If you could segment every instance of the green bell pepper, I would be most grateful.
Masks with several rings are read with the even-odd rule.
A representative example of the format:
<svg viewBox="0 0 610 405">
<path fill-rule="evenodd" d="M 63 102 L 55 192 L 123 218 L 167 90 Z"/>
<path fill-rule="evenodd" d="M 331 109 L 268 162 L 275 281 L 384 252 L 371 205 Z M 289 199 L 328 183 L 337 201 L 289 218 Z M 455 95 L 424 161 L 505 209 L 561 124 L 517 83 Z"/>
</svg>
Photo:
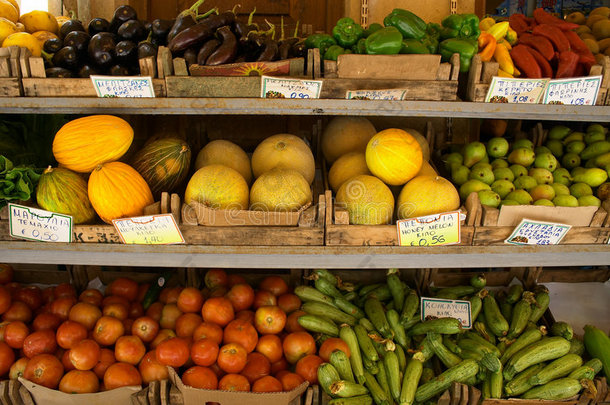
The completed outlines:
<svg viewBox="0 0 610 405">
<path fill-rule="evenodd" d="M 419 17 L 412 12 L 402 9 L 394 9 L 389 15 L 384 18 L 384 25 L 387 27 L 391 26 L 397 28 L 402 35 L 404 39 L 422 39 L 426 33 L 427 24 Z"/>
<path fill-rule="evenodd" d="M 421 40 L 413 39 L 404 39 L 402 42 L 402 46 L 400 52 L 402 54 L 429 54 L 430 52 L 427 46 L 424 45 Z"/>
<path fill-rule="evenodd" d="M 320 49 L 320 54 L 324 55 L 327 49 L 331 46 L 337 44 L 334 38 L 327 34 L 312 34 L 306 38 L 305 42 L 305 46 L 309 49 L 316 48 Z"/>
<path fill-rule="evenodd" d="M 364 36 L 364 29 L 352 19 L 348 17 L 346 17 L 338 20 L 335 26 L 332 30 L 333 39 L 334 38 L 338 44 L 345 48 L 351 47 L 352 45 L 356 44 L 359 39 Z"/>
<path fill-rule="evenodd" d="M 365 38 L 382 28 L 384 27 L 381 24 L 377 23 L 372 23 L 368 28 L 364 30 L 364 36 Z"/>
<path fill-rule="evenodd" d="M 365 41 L 365 45 L 366 53 L 374 55 L 378 54 L 383 55 L 398 54 L 402 47 L 402 42 L 403 38 L 400 32 L 394 27 L 390 26 L 381 29 L 370 35 Z"/>
<path fill-rule="evenodd" d="M 478 51 L 478 45 L 476 40 L 452 38 L 444 40 L 439 44 L 439 48 L 442 60 L 443 62 L 448 62 L 453 54 L 458 53 L 460 57 L 460 72 L 467 72 L 469 71 L 472 58 Z"/>
<path fill-rule="evenodd" d="M 366 38 L 360 38 L 357 43 L 350 48 L 354 54 L 366 54 L 366 48 L 365 46 Z"/>
<path fill-rule="evenodd" d="M 480 33 L 479 24 L 479 18 L 473 14 L 453 14 L 444 18 L 441 22 L 442 27 L 440 34 L 442 39 L 456 38 L 469 39 L 477 39 Z"/>
<path fill-rule="evenodd" d="M 331 45 L 326 51 L 323 56 L 324 61 L 325 60 L 332 60 L 336 61 L 339 55 L 351 53 L 353 52 L 349 49 L 346 49 L 338 45 Z"/>
</svg>

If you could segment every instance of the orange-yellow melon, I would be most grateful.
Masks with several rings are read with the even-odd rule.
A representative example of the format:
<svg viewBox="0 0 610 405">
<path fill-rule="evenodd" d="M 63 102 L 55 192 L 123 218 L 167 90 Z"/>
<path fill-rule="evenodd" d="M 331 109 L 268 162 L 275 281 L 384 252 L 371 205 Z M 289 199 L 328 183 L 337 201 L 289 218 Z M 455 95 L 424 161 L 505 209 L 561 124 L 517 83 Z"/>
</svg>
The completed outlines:
<svg viewBox="0 0 610 405">
<path fill-rule="evenodd" d="M 239 146 L 231 141 L 218 139 L 210 142 L 201 149 L 197 156 L 195 164 L 195 170 L 213 164 L 220 164 L 234 169 L 242 175 L 249 185 L 252 181 L 252 172 L 250 159 L 244 150 Z"/>
<path fill-rule="evenodd" d="M 248 209 L 249 191 L 247 183 L 241 174 L 232 168 L 223 165 L 213 164 L 202 168 L 196 171 L 188 182 L 185 192 L 185 202 L 188 204 L 195 201 L 214 209 Z"/>
<path fill-rule="evenodd" d="M 403 128 L 406 132 L 410 134 L 416 139 L 420 146 L 422 150 L 423 160 L 426 161 L 430 160 L 430 147 L 428 141 L 422 133 L 412 128 Z"/>
<path fill-rule="evenodd" d="M 346 181 L 355 176 L 365 174 L 371 174 L 366 163 L 365 154 L 362 152 L 349 152 L 337 159 L 332 165 L 328 173 L 328 179 L 331 189 L 336 193 L 342 184 Z"/>
<path fill-rule="evenodd" d="M 300 172 L 310 185 L 313 182 L 315 174 L 315 161 L 311 150 L 307 144 L 300 138 L 294 135 L 288 134 L 277 134 L 263 140 L 256 148 L 252 156 L 252 169 L 255 179 L 264 173 L 275 168 L 294 169 Z"/>
<path fill-rule="evenodd" d="M 418 217 L 456 210 L 460 205 L 460 200 L 459 193 L 450 181 L 440 176 L 417 176 L 405 184 L 398 197 L 397 202 L 397 215 L 398 219 Z"/>
<path fill-rule="evenodd" d="M 331 164 L 341 156 L 349 152 L 359 151 L 364 152 L 369 141 L 377 132 L 372 123 L 367 119 L 363 117 L 334 117 L 325 128 L 321 138 L 321 145 L 324 158 Z"/>
<path fill-rule="evenodd" d="M 368 175 L 358 175 L 343 183 L 339 189 L 336 196 L 336 204 L 338 208 L 342 208 L 348 210 L 350 224 L 373 225 L 387 224 L 391 222 L 394 209 L 394 198 L 389 187 L 376 177 Z"/>
<path fill-rule="evenodd" d="M 371 139 L 367 145 L 365 154 L 367 165 L 371 173 L 389 185 L 402 185 L 417 175 L 421 168 L 423 160 L 423 155 L 420 145 L 414 137 L 405 131 L 400 129 L 392 128 L 381 131 Z"/>
<path fill-rule="evenodd" d="M 312 200 L 312 193 L 310 185 L 300 173 L 293 169 L 281 169 L 277 168 L 264 173 L 256 179 L 250 191 L 250 209 L 260 211 L 273 211 L 286 212 L 297 211 Z"/>
</svg>

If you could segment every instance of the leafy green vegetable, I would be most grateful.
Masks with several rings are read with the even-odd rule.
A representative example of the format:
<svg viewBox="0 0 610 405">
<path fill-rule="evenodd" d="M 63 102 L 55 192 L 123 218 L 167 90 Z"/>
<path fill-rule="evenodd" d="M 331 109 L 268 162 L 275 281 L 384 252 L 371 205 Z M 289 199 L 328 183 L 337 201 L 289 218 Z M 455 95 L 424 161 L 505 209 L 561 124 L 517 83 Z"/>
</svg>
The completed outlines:
<svg viewBox="0 0 610 405">
<path fill-rule="evenodd" d="M 41 169 L 36 169 L 29 167 L 21 166 L 15 167 L 11 161 L 4 156 L 0 155 L 0 207 L 2 207 L 12 200 L 20 200 L 25 201 L 29 200 L 34 192 L 42 171 Z"/>
</svg>

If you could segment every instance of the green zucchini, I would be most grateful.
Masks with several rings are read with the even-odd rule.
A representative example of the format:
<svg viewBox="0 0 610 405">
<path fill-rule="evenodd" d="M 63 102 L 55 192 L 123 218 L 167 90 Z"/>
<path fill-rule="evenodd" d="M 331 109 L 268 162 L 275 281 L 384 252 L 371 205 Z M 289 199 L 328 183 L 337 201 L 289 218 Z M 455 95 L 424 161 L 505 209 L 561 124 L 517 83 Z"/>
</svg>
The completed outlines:
<svg viewBox="0 0 610 405">
<path fill-rule="evenodd" d="M 491 382 L 489 376 L 483 380 L 481 388 L 481 396 L 483 400 L 485 400 L 491 398 Z M 487 371 L 486 373 L 488 374 L 491 372 Z"/>
<path fill-rule="evenodd" d="M 511 397 L 515 397 L 520 395 L 524 393 L 534 386 L 529 382 L 529 378 L 545 367 L 545 363 L 541 363 L 532 366 L 523 371 L 515 376 L 511 381 L 506 383 L 504 387 L 504 390 L 507 396 Z"/>
<path fill-rule="evenodd" d="M 424 367 L 422 371 L 422 375 L 420 380 L 421 384 L 424 384 L 431 380 L 435 377 L 435 373 L 433 369 L 429 367 Z"/>
<path fill-rule="evenodd" d="M 376 362 L 379 358 L 378 354 L 374 346 L 372 341 L 368 335 L 366 329 L 361 325 L 359 324 L 354 326 L 354 331 L 356 335 L 359 347 L 364 358 L 366 358 L 372 362 Z"/>
<path fill-rule="evenodd" d="M 354 291 L 349 291 L 343 295 L 343 299 L 350 302 L 356 300 L 354 299 L 358 298 L 358 294 Z"/>
<path fill-rule="evenodd" d="M 315 269 L 311 272 L 313 276 L 314 277 L 306 277 L 309 278 L 324 278 L 334 286 L 338 286 L 338 280 L 337 276 L 333 274 L 333 273 L 326 269 Z"/>
<path fill-rule="evenodd" d="M 383 284 L 367 294 L 365 297 L 368 298 L 376 299 L 380 301 L 387 301 L 393 298 L 392 297 L 390 290 L 387 285 L 388 284 Z"/>
<path fill-rule="evenodd" d="M 449 388 L 453 382 L 458 382 L 462 383 L 472 377 L 476 375 L 479 370 L 479 366 L 475 360 L 463 360 L 461 363 L 448 369 L 444 372 L 430 381 L 418 387 L 416 391 L 415 400 L 420 403 L 429 400 Z"/>
<path fill-rule="evenodd" d="M 610 380 L 610 338 L 602 330 L 590 325 L 586 325 L 584 328 L 584 344 L 589 354 L 601 361 L 603 370 L 606 378 Z"/>
<path fill-rule="evenodd" d="M 393 338 L 393 334 L 387 319 L 386 316 L 385 311 L 379 299 L 371 298 L 367 298 L 364 304 L 364 309 L 366 314 L 368 318 L 372 323 L 377 331 L 383 336 L 388 339 Z"/>
<path fill-rule="evenodd" d="M 407 363 L 407 359 L 406 354 L 403 348 L 399 345 L 395 345 L 395 349 L 394 351 L 396 354 L 398 358 L 399 362 L 399 366 L 401 373 L 403 372 L 406 367 Z"/>
<path fill-rule="evenodd" d="M 524 370 L 532 365 L 547 361 L 556 359 L 568 354 L 570 347 L 570 342 L 561 337 L 551 337 L 533 343 L 514 354 L 506 364 L 504 371 L 504 377 L 508 382 L 518 373 Z"/>
<path fill-rule="evenodd" d="M 473 324 L 474 329 L 480 334 L 480 336 L 492 344 L 496 345 L 496 339 L 494 335 L 490 332 L 488 327 L 485 322 L 484 316 L 480 316 L 478 321 Z"/>
<path fill-rule="evenodd" d="M 389 400 L 393 402 L 392 394 L 391 394 L 387 372 L 382 360 L 377 361 L 377 366 L 379 371 L 376 377 L 377 381 Z"/>
<path fill-rule="evenodd" d="M 402 346 L 404 348 L 408 348 L 409 344 L 406 333 L 403 326 L 401 325 L 399 320 L 400 316 L 396 310 L 391 309 L 386 312 L 386 317 L 394 337 L 395 342 Z"/>
<path fill-rule="evenodd" d="M 573 371 L 582 365 L 583 362 L 581 357 L 575 354 L 567 354 L 553 361 L 544 368 L 532 376 L 529 381 L 533 385 L 542 385 L 554 380 L 568 375 Z"/>
<path fill-rule="evenodd" d="M 345 323 L 353 327 L 358 321 L 355 317 L 344 312 L 334 306 L 319 302 L 306 302 L 302 304 L 301 309 L 308 314 L 313 315 L 324 317 L 336 323 L 341 324 Z"/>
<path fill-rule="evenodd" d="M 507 334 L 509 327 L 508 323 L 502 314 L 494 297 L 488 294 L 483 300 L 483 312 L 486 324 L 494 335 L 499 337 L 504 336 Z"/>
<path fill-rule="evenodd" d="M 346 380 L 352 382 L 356 382 L 351 366 L 349 358 L 343 351 L 339 350 L 335 350 L 330 354 L 329 359 L 330 363 L 334 366 L 340 378 L 336 380 L 341 379 Z"/>
<path fill-rule="evenodd" d="M 503 378 L 502 369 L 501 365 L 499 370 L 495 372 L 488 371 L 489 375 L 488 377 L 490 386 L 490 398 L 494 398 L 498 399 L 502 397 L 503 387 Z"/>
<path fill-rule="evenodd" d="M 479 290 L 485 287 L 486 285 L 486 279 L 485 275 L 483 273 L 472 276 L 469 281 L 471 286 L 475 287 Z"/>
<path fill-rule="evenodd" d="M 506 349 L 502 355 L 500 359 L 502 364 L 506 364 L 507 361 L 517 352 L 531 344 L 541 340 L 543 336 L 543 332 L 539 329 L 534 329 L 526 331 L 520 336 L 510 345 Z"/>
<path fill-rule="evenodd" d="M 369 395 L 361 395 L 359 396 L 344 398 L 338 398 L 330 400 L 327 405 L 373 405 L 373 398 Z"/>
<path fill-rule="evenodd" d="M 593 380 L 596 374 L 594 369 L 588 366 L 584 365 L 582 365 L 576 369 L 571 372 L 568 376 L 568 378 L 573 378 L 579 380 L 579 381 L 583 379 Z"/>
<path fill-rule="evenodd" d="M 461 363 L 462 359 L 457 355 L 451 352 L 442 342 L 442 338 L 440 334 L 433 332 L 427 333 L 426 339 L 429 343 L 432 349 L 441 362 L 448 368 L 455 366 L 460 363 Z"/>
<path fill-rule="evenodd" d="M 317 371 L 318 383 L 326 393 L 332 397 L 336 397 L 330 390 L 331 385 L 341 379 L 339 373 L 333 365 L 329 363 L 323 363 L 318 367 Z"/>
<path fill-rule="evenodd" d="M 458 319 L 454 318 L 440 318 L 436 319 L 427 320 L 415 325 L 409 330 L 408 335 L 422 335 L 426 334 L 430 332 L 435 332 L 443 334 L 454 334 L 461 333 L 463 330 L 461 323 Z"/>
<path fill-rule="evenodd" d="M 364 318 L 365 316 L 364 312 L 359 308 L 348 300 L 344 298 L 334 297 L 333 300 L 334 305 L 342 311 L 358 319 Z"/>
<path fill-rule="evenodd" d="M 531 300 L 530 295 L 526 292 L 523 299 L 522 299 L 516 303 L 513 309 L 511 321 L 507 336 L 508 339 L 514 339 L 521 335 L 525 329 L 529 320 L 532 311 Z"/>
<path fill-rule="evenodd" d="M 461 297 L 469 295 L 476 293 L 479 289 L 470 285 L 465 285 L 461 286 L 448 287 L 442 288 L 435 292 L 435 296 L 441 298 L 449 298 L 450 296 Z"/>
<path fill-rule="evenodd" d="M 584 364 L 584 365 L 592 368 L 595 372 L 595 374 L 599 373 L 602 370 L 603 366 L 603 365 L 600 359 L 596 358 L 592 358 Z"/>
<path fill-rule="evenodd" d="M 358 292 L 359 296 L 363 297 L 367 295 L 374 290 L 384 285 L 385 284 L 377 283 L 375 284 L 369 284 L 362 287 Z"/>
<path fill-rule="evenodd" d="M 420 299 L 418 295 L 414 290 L 410 290 L 408 294 L 406 295 L 402 309 L 401 316 L 401 322 L 403 322 L 412 319 L 419 309 Z"/>
<path fill-rule="evenodd" d="M 343 398 L 359 396 L 368 394 L 368 389 L 363 385 L 343 380 L 339 380 L 331 384 L 330 388 L 330 392 L 334 395 Z"/>
<path fill-rule="evenodd" d="M 376 361 L 371 361 L 365 357 L 363 355 L 362 359 L 364 370 L 374 375 L 376 375 L 379 373 L 379 369 Z"/>
<path fill-rule="evenodd" d="M 583 341 L 578 338 L 574 337 L 570 342 L 571 345 L 569 354 L 570 353 L 572 353 L 577 354 L 581 356 L 583 355 L 585 351 L 585 347 Z"/>
<path fill-rule="evenodd" d="M 391 403 L 385 392 L 379 384 L 373 375 L 366 371 L 364 372 L 365 380 L 365 385 L 372 397 L 374 401 L 377 405 L 390 405 Z"/>
<path fill-rule="evenodd" d="M 502 365 L 499 359 L 495 354 L 491 353 L 483 353 L 479 364 L 491 372 L 496 373 L 502 369 Z"/>
<path fill-rule="evenodd" d="M 551 326 L 550 331 L 551 336 L 560 336 L 568 340 L 572 340 L 573 336 L 573 330 L 572 326 L 565 322 L 561 321 L 560 322 L 556 322 Z"/>
<path fill-rule="evenodd" d="M 396 309 L 402 310 L 404 303 L 405 295 L 405 291 L 403 287 L 402 283 L 399 277 L 399 273 L 398 269 L 394 268 L 388 270 L 386 281 L 388 287 L 390 291 Z"/>
<path fill-rule="evenodd" d="M 385 355 L 383 361 L 388 381 L 388 383 L 391 395 L 394 400 L 398 401 L 400 394 L 401 387 L 400 372 L 400 367 L 398 357 L 396 353 L 392 351 L 388 351 Z"/>
<path fill-rule="evenodd" d="M 340 326 L 339 334 L 340 338 L 345 342 L 350 350 L 350 361 L 352 368 L 352 370 L 358 383 L 363 384 L 364 382 L 364 368 L 361 354 L 360 349 L 356 335 L 353 329 L 348 325 L 345 324 Z"/>
<path fill-rule="evenodd" d="M 420 314 L 418 313 L 419 314 L 415 314 L 414 317 L 408 320 L 404 321 L 401 320 L 401 324 L 402 324 L 405 330 L 405 331 L 409 331 L 412 327 L 420 323 Z"/>
<path fill-rule="evenodd" d="M 482 307 L 482 299 L 477 293 L 469 298 L 469 300 L 471 304 L 471 323 L 474 323 L 476 320 L 481 311 Z"/>
<path fill-rule="evenodd" d="M 532 307 L 532 312 L 530 316 L 530 322 L 537 323 L 540 318 L 541 318 L 548 308 L 550 301 L 550 297 L 548 291 L 544 289 L 535 294 L 535 299 L 536 303 Z"/>
<path fill-rule="evenodd" d="M 306 314 L 299 317 L 297 321 L 302 327 L 309 331 L 318 333 L 322 333 L 336 338 L 339 334 L 339 330 L 337 326 L 331 321 L 323 317 L 319 316 Z"/>
<path fill-rule="evenodd" d="M 328 296 L 342 298 L 343 296 L 341 292 L 330 282 L 324 278 L 318 278 L 314 280 L 315 288 L 322 293 Z"/>
<path fill-rule="evenodd" d="M 358 323 L 365 328 L 367 332 L 374 331 L 375 329 L 375 327 L 368 318 L 364 317 L 359 319 Z"/>
<path fill-rule="evenodd" d="M 463 350 L 471 350 L 479 352 L 482 354 L 489 353 L 493 354 L 497 357 L 500 357 L 500 352 L 496 346 L 492 345 L 484 339 L 480 337 L 473 333 L 463 338 L 458 341 L 458 346 Z"/>
<path fill-rule="evenodd" d="M 294 294 L 298 296 L 303 302 L 315 301 L 325 303 L 330 305 L 334 305 L 332 297 L 329 296 L 322 293 L 316 289 L 309 286 L 301 285 L 294 288 Z"/>
<path fill-rule="evenodd" d="M 522 295 L 524 291 L 523 286 L 519 284 L 515 284 L 511 286 L 510 286 L 506 296 L 505 301 L 510 304 L 514 304 L 518 302 L 522 297 Z"/>
<path fill-rule="evenodd" d="M 416 391 L 423 372 L 423 364 L 424 358 L 421 352 L 416 352 L 408 363 L 404 372 L 400 394 L 398 401 L 399 405 L 410 405 L 414 403 Z"/>
<path fill-rule="evenodd" d="M 155 282 L 151 284 L 143 298 L 141 303 L 143 308 L 146 310 L 157 300 L 161 292 L 171 277 L 173 273 L 171 271 L 167 271 L 160 275 Z"/>
<path fill-rule="evenodd" d="M 581 391 L 583 387 L 578 380 L 570 378 L 561 378 L 540 386 L 535 387 L 529 390 L 522 395 L 521 398 L 526 399 L 558 400 L 562 400 L 573 397 Z"/>
<path fill-rule="evenodd" d="M 507 321 L 511 319 L 512 317 L 513 309 L 513 305 L 507 302 L 503 299 L 504 300 L 498 300 L 498 304 L 502 315 Z"/>
</svg>

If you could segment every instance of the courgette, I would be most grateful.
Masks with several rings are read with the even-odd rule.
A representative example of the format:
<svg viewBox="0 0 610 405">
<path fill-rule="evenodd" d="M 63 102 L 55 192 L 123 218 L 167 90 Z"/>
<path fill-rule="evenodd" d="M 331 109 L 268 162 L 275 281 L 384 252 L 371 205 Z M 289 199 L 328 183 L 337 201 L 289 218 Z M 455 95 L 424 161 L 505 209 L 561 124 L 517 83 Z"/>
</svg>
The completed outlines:
<svg viewBox="0 0 610 405">
<path fill-rule="evenodd" d="M 412 319 L 417 312 L 419 307 L 420 299 L 416 292 L 414 290 L 410 290 L 408 294 L 406 295 L 402 309 L 401 316 L 401 323 Z"/>
<path fill-rule="evenodd" d="M 329 401 L 328 405 L 373 405 L 373 398 L 369 395 L 362 395 L 360 396 L 351 397 L 345 398 L 336 398 Z"/>
<path fill-rule="evenodd" d="M 530 322 L 537 323 L 540 318 L 541 318 L 548 308 L 550 301 L 550 297 L 547 289 L 540 289 L 540 291 L 536 293 L 535 298 L 536 303 L 532 305 L 532 312 L 530 316 Z"/>
<path fill-rule="evenodd" d="M 364 382 L 364 367 L 362 362 L 362 358 L 357 338 L 355 333 L 353 329 L 348 325 L 345 324 L 340 326 L 339 334 L 340 338 L 345 342 L 350 350 L 350 361 L 352 368 L 352 370 L 358 383 L 363 384 Z"/>
<path fill-rule="evenodd" d="M 161 292 L 165 286 L 172 275 L 172 271 L 167 271 L 157 278 L 157 279 L 148 289 L 142 300 L 142 306 L 145 310 L 149 308 L 158 298 Z"/>
<path fill-rule="evenodd" d="M 574 337 L 570 342 L 571 345 L 570 352 L 571 353 L 577 354 L 581 356 L 583 355 L 585 351 L 585 347 L 583 341 L 578 338 Z"/>
<path fill-rule="evenodd" d="M 471 322 L 474 323 L 479 315 L 481 311 L 482 307 L 482 298 L 478 295 L 480 294 L 475 294 L 469 298 L 469 300 L 471 304 Z M 486 290 L 482 290 L 480 291 L 484 291 Z"/>
<path fill-rule="evenodd" d="M 407 336 L 403 326 L 401 325 L 399 320 L 400 316 L 397 311 L 391 309 L 386 312 L 386 317 L 394 337 L 395 341 L 404 348 L 408 348 L 409 344 Z"/>
<path fill-rule="evenodd" d="M 415 395 L 423 370 L 423 364 L 424 358 L 421 352 L 416 352 L 408 363 L 404 372 L 400 394 L 398 401 L 399 405 L 410 405 L 414 403 Z"/>
<path fill-rule="evenodd" d="M 409 335 L 422 335 L 426 334 L 430 332 L 434 332 L 444 334 L 454 334 L 461 333 L 463 330 L 461 322 L 455 318 L 438 318 L 424 321 L 413 326 L 408 332 Z"/>
<path fill-rule="evenodd" d="M 584 388 L 578 380 L 570 378 L 563 378 L 555 380 L 543 385 L 535 387 L 529 390 L 522 395 L 521 398 L 526 399 L 559 400 L 563 400 L 575 396 Z"/>
<path fill-rule="evenodd" d="M 405 291 L 403 287 L 402 283 L 399 277 L 399 273 L 398 269 L 394 268 L 388 270 L 386 280 L 387 285 L 390 291 L 396 310 L 402 310 L 404 303 L 405 295 Z"/>
<path fill-rule="evenodd" d="M 572 340 L 573 336 L 573 330 L 572 326 L 565 322 L 562 321 L 558 322 L 554 322 L 550 329 L 550 334 L 553 336 L 560 336 L 568 340 Z"/>
<path fill-rule="evenodd" d="M 391 395 L 394 400 L 398 401 L 400 396 L 401 385 L 400 374 L 400 367 L 398 357 L 396 353 L 392 351 L 388 351 L 385 355 L 383 361 L 388 381 L 388 383 Z"/>
<path fill-rule="evenodd" d="M 514 304 L 518 302 L 521 298 L 524 291 L 523 286 L 519 284 L 515 284 L 511 286 L 510 286 L 507 294 L 505 299 L 507 303 L 512 304 Z"/>
<path fill-rule="evenodd" d="M 461 363 L 448 369 L 444 372 L 430 381 L 418 387 L 416 391 L 415 400 L 420 403 L 428 400 L 434 397 L 449 388 L 453 382 L 458 382 L 462 383 L 470 378 L 475 376 L 479 370 L 479 366 L 475 360 L 463 360 Z"/>
<path fill-rule="evenodd" d="M 502 368 L 501 365 L 499 371 L 493 372 L 489 371 L 488 377 L 490 386 L 490 397 L 498 399 L 502 397 L 503 387 L 503 379 Z"/>
<path fill-rule="evenodd" d="M 436 297 L 443 298 L 448 298 L 453 296 L 456 297 L 461 297 L 469 295 L 476 293 L 479 289 L 470 285 L 464 285 L 462 286 L 446 287 L 438 290 L 435 294 Z"/>
<path fill-rule="evenodd" d="M 402 373 L 406 367 L 407 363 L 407 359 L 406 354 L 403 348 L 399 345 L 395 345 L 395 349 L 394 351 L 398 357 L 400 370 L 401 372 Z"/>
<path fill-rule="evenodd" d="M 335 297 L 342 298 L 343 296 L 341 292 L 330 282 L 324 278 L 318 278 L 314 280 L 315 288 L 322 293 L 330 297 Z"/>
<path fill-rule="evenodd" d="M 490 332 L 488 327 L 485 322 L 484 316 L 480 316 L 479 318 L 480 320 L 474 323 L 473 326 L 474 328 L 481 336 L 483 338 L 492 344 L 495 344 L 496 340 L 495 336 Z"/>
<path fill-rule="evenodd" d="M 364 298 L 371 298 L 376 299 L 380 301 L 387 301 L 393 298 L 392 297 L 390 290 L 386 284 L 383 284 L 367 294 Z"/>
<path fill-rule="evenodd" d="M 322 333 L 336 338 L 339 334 L 339 328 L 331 321 L 319 316 L 306 314 L 299 317 L 297 321 L 302 327 L 309 331 L 318 333 Z"/>
<path fill-rule="evenodd" d="M 532 302 L 533 298 L 530 294 L 532 293 L 525 292 L 521 300 L 516 303 L 513 309 L 511 321 L 507 336 L 508 339 L 514 339 L 521 335 L 526 327 L 532 312 Z"/>
<path fill-rule="evenodd" d="M 374 290 L 379 287 L 383 286 L 383 284 L 377 283 L 375 284 L 369 284 L 364 286 L 358 291 L 358 295 L 362 297 L 366 296 L 367 295 Z"/>
<path fill-rule="evenodd" d="M 379 373 L 379 369 L 376 361 L 371 361 L 365 357 L 363 355 L 362 359 L 363 365 L 365 370 L 374 375 L 376 375 Z"/>
<path fill-rule="evenodd" d="M 380 358 L 374 346 L 372 341 L 368 335 L 366 329 L 362 325 L 358 324 L 353 328 L 357 338 L 358 344 L 362 353 L 363 357 L 373 362 L 375 362 Z"/>
<path fill-rule="evenodd" d="M 365 385 L 367 388 L 374 401 L 378 405 L 390 405 L 391 403 L 385 392 L 379 384 L 373 375 L 366 371 L 364 372 L 365 380 Z"/>
<path fill-rule="evenodd" d="M 389 400 L 393 403 L 392 395 L 390 390 L 389 381 L 386 368 L 383 363 L 383 360 L 378 360 L 377 365 L 379 371 L 376 377 L 377 381 Z"/>
<path fill-rule="evenodd" d="M 575 354 L 567 354 L 553 361 L 544 368 L 532 376 L 529 381 L 533 385 L 542 385 L 559 378 L 567 376 L 573 371 L 582 365 L 583 362 L 581 357 Z"/>
<path fill-rule="evenodd" d="M 344 298 L 333 297 L 333 302 L 336 307 L 342 311 L 358 319 L 364 318 L 365 316 L 364 312 L 360 308 L 353 304 L 348 300 Z"/>
<path fill-rule="evenodd" d="M 330 385 L 330 390 L 331 394 L 341 398 L 354 397 L 368 394 L 368 389 L 363 385 L 343 380 L 339 380 Z"/>
<path fill-rule="evenodd" d="M 590 325 L 586 325 L 584 328 L 584 344 L 589 354 L 601 361 L 603 370 L 606 378 L 610 380 L 610 338 L 602 330 Z"/>
<path fill-rule="evenodd" d="M 294 294 L 298 296 L 303 302 L 315 301 L 325 303 L 330 305 L 334 305 L 333 299 L 329 296 L 322 293 L 316 289 L 310 286 L 301 285 L 294 288 Z"/>
<path fill-rule="evenodd" d="M 333 365 L 329 363 L 323 363 L 318 367 L 317 371 L 318 383 L 326 393 L 332 397 L 336 397 L 336 395 L 332 393 L 330 389 L 331 385 L 341 379 L 339 373 Z"/>
<path fill-rule="evenodd" d="M 479 290 L 485 287 L 486 285 L 486 278 L 485 276 L 483 273 L 472 276 L 469 281 L 471 286 L 475 287 Z"/>
<path fill-rule="evenodd" d="M 426 339 L 429 343 L 432 349 L 441 362 L 448 368 L 458 365 L 463 360 L 459 356 L 451 352 L 442 342 L 442 338 L 440 334 L 433 332 L 427 333 Z"/>
<path fill-rule="evenodd" d="M 484 298 L 483 303 L 483 312 L 485 319 L 486 324 L 491 332 L 496 336 L 500 337 L 505 336 L 508 332 L 509 327 L 508 323 L 502 314 L 494 297 L 489 295 Z"/>
<path fill-rule="evenodd" d="M 329 359 L 330 363 L 334 366 L 340 378 L 336 380 L 342 379 L 352 382 L 356 382 L 351 366 L 349 358 L 342 350 L 335 350 L 330 354 Z"/>
<path fill-rule="evenodd" d="M 509 303 L 504 299 L 497 301 L 502 315 L 507 321 L 511 319 L 512 317 L 513 309 L 513 305 Z"/>
<path fill-rule="evenodd" d="M 368 318 L 372 323 L 377 331 L 384 337 L 388 339 L 393 338 L 393 334 L 387 319 L 384 308 L 379 300 L 374 298 L 367 298 L 364 304 L 364 309 L 366 314 Z"/>
<path fill-rule="evenodd" d="M 498 357 L 500 356 L 500 353 L 496 346 L 491 345 L 491 344 L 483 339 L 479 340 L 475 338 L 470 338 L 470 334 L 469 337 L 462 338 L 458 342 L 458 346 L 463 350 L 470 350 L 478 352 L 482 354 L 490 353 Z"/>
<path fill-rule="evenodd" d="M 520 395 L 532 388 L 534 386 L 529 382 L 529 378 L 545 367 L 545 363 L 539 363 L 541 364 L 534 365 L 523 371 L 515 376 L 511 381 L 506 383 L 504 387 L 504 390 L 507 396 L 511 397 L 515 397 Z"/>
<path fill-rule="evenodd" d="M 335 306 L 319 302 L 306 302 L 302 304 L 301 309 L 308 314 L 315 315 L 326 318 L 336 323 L 341 324 L 345 323 L 353 327 L 357 322 L 357 318 L 344 312 L 336 307 Z"/>
<path fill-rule="evenodd" d="M 372 324 L 370 320 L 365 317 L 360 319 L 359 319 L 358 323 L 365 328 L 367 332 L 374 331 L 375 329 L 374 325 Z"/>
<path fill-rule="evenodd" d="M 599 373 L 602 370 L 603 366 L 603 365 L 600 359 L 596 358 L 592 358 L 584 364 L 584 365 L 592 368 L 595 372 L 595 374 Z"/>
<path fill-rule="evenodd" d="M 458 355 L 461 351 L 461 349 L 456 343 L 450 336 L 451 335 L 442 335 L 442 341 L 444 346 L 451 352 Z"/>
<path fill-rule="evenodd" d="M 594 369 L 588 366 L 584 365 L 582 365 L 576 369 L 571 372 L 568 376 L 568 378 L 573 378 L 579 380 L 579 381 L 583 379 L 593 380 L 596 374 Z"/>
<path fill-rule="evenodd" d="M 543 336 L 543 332 L 539 329 L 534 329 L 532 330 L 526 331 L 520 336 L 510 345 L 506 349 L 502 355 L 500 359 L 503 364 L 507 364 L 506 363 L 513 355 L 529 345 L 536 342 L 541 340 Z"/>
<path fill-rule="evenodd" d="M 547 361 L 556 359 L 568 354 L 570 347 L 570 342 L 561 337 L 551 337 L 533 343 L 514 354 L 506 364 L 504 371 L 504 377 L 508 382 L 518 373 L 524 370 L 532 365 Z"/>
<path fill-rule="evenodd" d="M 333 274 L 333 273 L 326 269 L 313 269 L 312 272 L 313 278 L 324 278 L 334 286 L 338 286 L 338 280 L 337 276 Z"/>
</svg>

